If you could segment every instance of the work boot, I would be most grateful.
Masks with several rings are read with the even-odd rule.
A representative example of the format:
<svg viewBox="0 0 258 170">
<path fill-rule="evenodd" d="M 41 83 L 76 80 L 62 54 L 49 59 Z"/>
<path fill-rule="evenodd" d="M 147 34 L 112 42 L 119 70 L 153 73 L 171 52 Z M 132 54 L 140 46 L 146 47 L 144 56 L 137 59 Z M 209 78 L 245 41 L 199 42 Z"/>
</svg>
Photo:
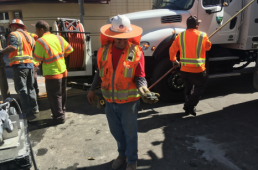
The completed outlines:
<svg viewBox="0 0 258 170">
<path fill-rule="evenodd" d="M 117 169 L 118 169 L 123 165 L 126 160 L 126 157 L 124 157 L 118 156 L 116 160 L 115 159 L 112 165 L 112 169 L 116 170 Z"/>
<path fill-rule="evenodd" d="M 194 106 L 194 108 L 189 110 L 188 113 L 189 114 L 194 115 L 192 116 L 196 116 L 196 108 Z"/>
<path fill-rule="evenodd" d="M 39 113 L 39 112 L 38 108 L 37 110 L 33 110 L 34 115 L 35 114 Z"/>
<path fill-rule="evenodd" d="M 137 161 L 135 164 L 127 164 L 127 166 L 126 170 L 136 170 L 137 165 Z"/>
<path fill-rule="evenodd" d="M 35 120 L 37 117 L 33 114 L 26 114 L 26 118 L 28 122 Z"/>
<path fill-rule="evenodd" d="M 65 119 L 53 119 L 50 124 L 53 126 L 55 125 L 64 124 L 65 123 Z"/>
<path fill-rule="evenodd" d="M 185 110 L 185 114 L 188 115 L 189 113 L 189 109 L 185 106 L 182 108 Z"/>
</svg>

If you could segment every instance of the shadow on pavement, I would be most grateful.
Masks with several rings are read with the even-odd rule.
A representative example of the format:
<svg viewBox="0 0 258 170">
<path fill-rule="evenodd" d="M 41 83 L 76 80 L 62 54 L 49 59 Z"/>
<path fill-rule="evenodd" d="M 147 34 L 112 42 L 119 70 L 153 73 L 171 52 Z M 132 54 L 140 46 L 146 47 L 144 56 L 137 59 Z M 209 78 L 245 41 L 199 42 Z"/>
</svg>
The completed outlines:
<svg viewBox="0 0 258 170">
<path fill-rule="evenodd" d="M 258 100 L 254 100 L 252 101 L 230 106 L 223 109 L 223 110 L 202 115 L 195 117 L 183 117 L 182 113 L 156 116 L 138 121 L 139 127 L 139 133 L 144 133 L 152 129 L 162 128 L 165 137 L 165 141 L 156 141 L 151 144 L 154 145 L 158 145 L 162 144 L 162 158 L 158 158 L 152 149 L 147 152 L 151 160 L 138 160 L 138 166 L 140 169 L 153 170 L 169 170 L 173 169 L 178 170 L 195 169 L 197 168 L 203 170 L 211 169 L 214 170 L 230 170 L 234 169 L 251 170 L 258 170 L 258 164 L 257 162 L 258 158 L 258 111 Z M 194 147 L 202 138 L 207 138 L 212 144 L 209 151 L 196 150 Z M 105 163 L 105 164 L 89 167 L 73 168 L 79 170 L 107 170 L 111 169 L 111 162 Z M 212 150 L 212 146 L 216 148 L 217 146 L 224 152 L 220 153 Z M 205 150 L 205 142 L 202 148 Z M 125 169 L 125 164 L 121 169 Z M 65 170 L 69 169 L 61 169 Z"/>
<path fill-rule="evenodd" d="M 149 150 L 147 153 L 150 158 L 149 160 L 142 159 L 138 160 L 138 168 L 149 170 L 180 170 L 197 169 L 205 170 L 209 169 L 214 170 L 229 170 L 233 169 L 240 170 L 258 170 L 258 164 L 257 162 L 258 158 L 258 100 L 255 100 L 247 102 L 229 106 L 217 111 L 206 114 L 200 115 L 194 118 L 190 116 L 184 116 L 184 113 L 159 114 L 154 108 L 169 106 L 179 103 L 169 103 L 161 101 L 159 103 L 151 105 L 142 103 L 140 108 L 148 111 L 139 114 L 139 118 L 138 122 L 139 128 L 138 133 L 144 133 L 154 129 L 162 129 L 165 138 L 164 140 L 152 142 L 152 145 L 162 145 L 162 157 L 158 157 L 153 150 Z M 214 98 L 220 96 L 224 96 L 235 93 L 243 94 L 257 92 L 252 86 L 252 74 L 246 74 L 241 76 L 210 80 L 208 87 L 202 99 Z M 98 109 L 91 106 L 87 100 L 87 91 L 75 89 L 68 90 L 68 97 L 66 107 L 68 112 L 72 112 L 76 114 L 93 115 L 100 114 L 104 114 L 104 109 Z M 87 167 L 78 167 L 79 165 L 71 162 L 71 166 L 61 170 L 110 170 L 112 162 L 109 162 L 99 165 Z M 209 140 L 212 144 L 209 148 L 220 148 L 223 152 L 217 150 L 209 152 L 197 149 L 193 146 L 197 146 L 203 138 Z M 41 114 L 46 115 L 43 121 L 48 121 L 51 112 L 46 98 L 39 101 Z M 30 131 L 40 130 L 33 134 L 35 139 L 45 133 L 47 126 L 36 126 L 41 120 L 37 120 L 34 127 L 29 127 Z M 201 145 L 205 149 L 205 143 Z M 125 164 L 121 169 L 125 169 Z"/>
</svg>

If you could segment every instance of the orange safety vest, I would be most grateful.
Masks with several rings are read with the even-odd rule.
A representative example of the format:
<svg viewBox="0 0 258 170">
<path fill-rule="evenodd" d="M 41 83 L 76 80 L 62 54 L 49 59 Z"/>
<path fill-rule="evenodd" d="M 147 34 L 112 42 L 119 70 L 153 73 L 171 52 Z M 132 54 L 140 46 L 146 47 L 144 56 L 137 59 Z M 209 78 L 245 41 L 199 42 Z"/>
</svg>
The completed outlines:
<svg viewBox="0 0 258 170">
<path fill-rule="evenodd" d="M 34 39 L 25 32 L 23 30 L 23 34 L 21 31 L 17 31 L 9 33 L 13 35 L 18 39 L 18 45 L 17 50 L 16 50 L 9 54 L 9 65 L 11 66 L 15 64 L 30 63 L 32 63 L 33 58 L 32 55 L 32 50 L 35 44 L 35 43 Z M 24 35 L 24 34 L 27 36 L 28 40 L 26 38 Z"/>
<path fill-rule="evenodd" d="M 181 33 L 177 36 L 169 50 L 170 56 L 170 60 L 175 61 L 176 59 L 176 54 L 179 49 L 180 51 L 181 72 L 182 71 L 196 73 L 203 72 L 205 69 L 206 51 L 209 51 L 211 47 L 211 43 L 208 38 L 206 33 L 198 31 L 199 30 L 193 29 L 187 29 L 187 30 Z"/>
<path fill-rule="evenodd" d="M 141 54 L 141 49 L 139 46 L 129 42 L 127 46 L 123 51 L 117 66 L 116 70 L 113 70 L 112 55 L 112 44 L 108 44 L 103 47 L 99 49 L 97 58 L 98 64 L 99 74 L 102 80 L 101 89 L 103 96 L 107 102 L 122 103 L 126 103 L 135 101 L 139 99 L 140 97 L 138 90 L 134 82 L 135 72 L 137 66 L 140 60 Z"/>
<path fill-rule="evenodd" d="M 198 33 L 200 34 L 195 35 L 197 37 L 197 41 L 195 46 L 194 45 L 193 43 L 191 47 L 186 46 L 186 41 L 185 34 L 186 36 L 186 31 L 179 34 L 179 39 L 181 50 L 181 56 L 180 60 L 183 66 L 192 67 L 200 67 L 203 65 L 205 65 L 205 61 L 206 57 L 205 55 L 201 55 L 203 44 L 204 36 L 206 36 L 206 33 L 200 32 Z M 195 47 L 195 48 L 194 51 L 196 52 L 195 55 L 188 55 L 186 53 L 186 48 L 194 48 Z M 190 33 L 189 31 L 188 35 Z M 190 35 L 193 36 L 195 36 L 194 35 Z"/>
</svg>

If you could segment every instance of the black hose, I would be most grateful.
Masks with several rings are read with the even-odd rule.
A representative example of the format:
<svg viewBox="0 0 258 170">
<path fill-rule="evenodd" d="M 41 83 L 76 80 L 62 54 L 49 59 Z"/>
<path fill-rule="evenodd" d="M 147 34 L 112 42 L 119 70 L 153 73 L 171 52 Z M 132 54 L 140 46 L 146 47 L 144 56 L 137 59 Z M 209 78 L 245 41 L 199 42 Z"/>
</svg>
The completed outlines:
<svg viewBox="0 0 258 170">
<path fill-rule="evenodd" d="M 12 102 L 13 100 L 19 110 L 19 114 L 23 113 L 22 112 L 22 111 L 17 101 L 15 100 L 17 99 L 12 98 Z"/>
<path fill-rule="evenodd" d="M 33 164 L 35 170 L 39 170 L 37 166 L 33 151 L 30 141 L 29 137 L 28 135 L 28 139 L 30 150 L 30 152 Z M 17 101 L 13 98 L 12 97 L 12 102 L 13 100 L 19 110 L 19 114 L 23 113 L 22 112 L 20 107 Z"/>
</svg>

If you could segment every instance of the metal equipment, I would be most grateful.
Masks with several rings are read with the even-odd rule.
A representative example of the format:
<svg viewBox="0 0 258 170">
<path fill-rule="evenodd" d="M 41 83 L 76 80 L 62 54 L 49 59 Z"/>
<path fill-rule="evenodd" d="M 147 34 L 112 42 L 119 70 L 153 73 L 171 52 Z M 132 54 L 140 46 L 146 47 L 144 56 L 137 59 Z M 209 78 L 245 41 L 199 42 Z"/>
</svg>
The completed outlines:
<svg viewBox="0 0 258 170">
<path fill-rule="evenodd" d="M 29 136 L 27 129 L 27 124 L 26 115 L 21 113 L 22 112 L 18 103 L 15 99 L 11 98 L 7 98 L 2 105 L 0 103 L 0 136 L 1 140 L 0 149 L 0 170 L 29 170 L 33 164 L 35 170 L 38 170 L 33 151 L 30 143 Z"/>
<path fill-rule="evenodd" d="M 76 19 L 62 18 L 57 18 L 56 23 L 55 21 L 53 25 L 53 29 L 52 33 L 63 36 L 69 43 L 74 49 L 74 53 L 73 51 L 67 58 L 66 56 L 66 63 L 68 71 L 68 77 L 81 76 L 91 76 L 93 75 L 92 56 L 91 43 L 90 32 L 85 32 L 84 29 L 83 24 L 81 24 L 80 20 Z"/>
</svg>

